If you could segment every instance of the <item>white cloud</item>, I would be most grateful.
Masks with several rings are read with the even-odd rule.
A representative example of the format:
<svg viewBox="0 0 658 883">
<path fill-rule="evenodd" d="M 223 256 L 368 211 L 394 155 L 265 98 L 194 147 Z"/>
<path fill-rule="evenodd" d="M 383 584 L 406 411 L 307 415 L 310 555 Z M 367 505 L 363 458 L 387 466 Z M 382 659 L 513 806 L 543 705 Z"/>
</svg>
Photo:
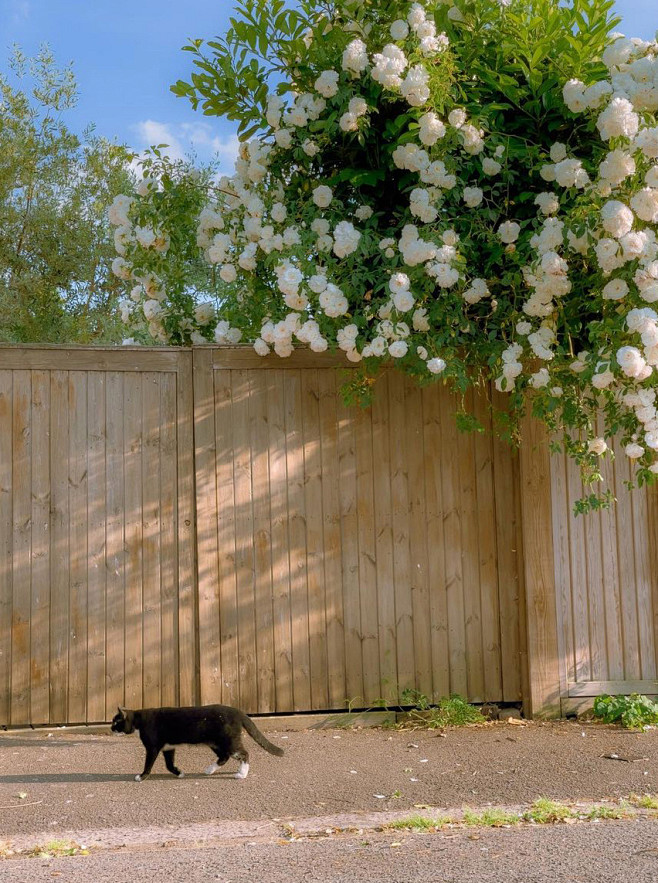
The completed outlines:
<svg viewBox="0 0 658 883">
<path fill-rule="evenodd" d="M 9 6 L 12 16 L 12 20 L 14 24 L 19 24 L 24 22 L 29 18 L 31 11 L 31 5 L 29 0 L 11 0 Z"/>
<path fill-rule="evenodd" d="M 140 122 L 133 126 L 138 143 L 136 148 L 140 151 L 157 144 L 167 144 L 168 148 L 164 152 L 175 160 L 194 154 L 202 161 L 218 160 L 221 174 L 232 173 L 239 146 L 237 135 L 230 133 L 226 135 L 217 134 L 214 128 L 206 122 L 177 124 L 165 123 L 149 119 Z"/>
</svg>

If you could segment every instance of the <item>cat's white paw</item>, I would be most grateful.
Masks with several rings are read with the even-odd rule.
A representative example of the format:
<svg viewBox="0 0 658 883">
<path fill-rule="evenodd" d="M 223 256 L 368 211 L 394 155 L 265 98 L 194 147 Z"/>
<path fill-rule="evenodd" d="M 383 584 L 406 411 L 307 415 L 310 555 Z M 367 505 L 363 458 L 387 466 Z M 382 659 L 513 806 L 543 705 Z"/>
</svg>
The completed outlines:
<svg viewBox="0 0 658 883">
<path fill-rule="evenodd" d="M 204 774 L 209 776 L 215 773 L 219 767 L 217 763 L 212 763 L 204 770 Z"/>
<path fill-rule="evenodd" d="M 249 770 L 249 763 L 241 763 L 238 772 L 233 776 L 237 779 L 244 779 L 247 777 Z"/>
<path fill-rule="evenodd" d="M 137 782 L 141 782 L 142 780 L 142 776 L 138 774 L 138 775 L 135 776 L 135 781 Z"/>
<path fill-rule="evenodd" d="M 180 771 L 175 775 L 179 778 L 183 778 L 185 774 L 184 773 L 183 771 Z"/>
</svg>

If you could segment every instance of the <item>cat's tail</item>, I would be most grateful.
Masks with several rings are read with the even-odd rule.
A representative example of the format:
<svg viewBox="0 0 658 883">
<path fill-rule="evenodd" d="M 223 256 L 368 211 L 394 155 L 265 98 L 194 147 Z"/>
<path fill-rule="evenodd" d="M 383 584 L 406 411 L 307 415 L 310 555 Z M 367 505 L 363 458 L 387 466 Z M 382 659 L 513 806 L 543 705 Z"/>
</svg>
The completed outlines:
<svg viewBox="0 0 658 883">
<path fill-rule="evenodd" d="M 261 747 L 270 753 L 277 756 L 282 756 L 284 753 L 283 749 L 275 745 L 269 741 L 246 714 L 242 714 L 242 725 L 247 732 L 254 740 Z"/>
</svg>

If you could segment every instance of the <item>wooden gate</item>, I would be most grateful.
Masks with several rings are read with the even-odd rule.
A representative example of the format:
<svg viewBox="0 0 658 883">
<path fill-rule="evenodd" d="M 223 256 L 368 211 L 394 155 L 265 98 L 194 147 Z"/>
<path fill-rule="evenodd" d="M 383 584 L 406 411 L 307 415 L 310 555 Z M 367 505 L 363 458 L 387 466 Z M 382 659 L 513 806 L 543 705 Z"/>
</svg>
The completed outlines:
<svg viewBox="0 0 658 883">
<path fill-rule="evenodd" d="M 109 721 L 118 703 L 136 706 L 194 702 L 198 695 L 195 610 L 192 398 L 190 353 L 170 350 L 120 350 L 43 348 L 0 348 L 0 725 Z"/>
<path fill-rule="evenodd" d="M 572 515 L 573 503 L 584 493 L 577 467 L 563 455 L 552 457 L 551 475 L 558 651 L 563 711 L 576 709 L 601 693 L 658 693 L 657 673 L 658 629 L 658 512 L 656 491 L 628 490 L 626 484 L 632 477 L 629 459 L 621 452 L 617 460 L 603 460 L 604 481 L 617 497 L 616 507 L 579 518 Z"/>
<path fill-rule="evenodd" d="M 199 642 L 202 701 L 236 704 L 251 712 L 333 709 L 399 701 L 404 688 L 417 689 L 432 700 L 456 691 L 474 701 L 522 699 L 525 641 L 523 595 L 519 574 L 521 537 L 517 463 L 512 450 L 485 434 L 458 434 L 455 423 L 455 400 L 438 384 L 422 390 L 394 370 L 379 380 L 371 409 L 343 406 L 338 391 L 342 378 L 336 358 L 297 351 L 290 359 L 262 358 L 247 350 L 198 348 L 194 354 L 194 379 L 199 585 Z M 484 400 L 475 404 L 485 426 L 491 422 Z"/>
</svg>

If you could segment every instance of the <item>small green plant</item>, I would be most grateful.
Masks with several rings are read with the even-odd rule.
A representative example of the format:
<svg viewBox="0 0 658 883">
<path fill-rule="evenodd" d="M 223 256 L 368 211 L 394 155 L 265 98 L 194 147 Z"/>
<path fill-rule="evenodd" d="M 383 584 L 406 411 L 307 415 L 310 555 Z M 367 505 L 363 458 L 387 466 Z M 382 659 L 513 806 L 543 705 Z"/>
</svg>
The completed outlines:
<svg viewBox="0 0 658 883">
<path fill-rule="evenodd" d="M 563 804 L 546 798 L 538 798 L 532 805 L 523 815 L 524 820 L 533 822 L 539 824 L 549 824 L 559 822 L 571 817 L 573 814 L 571 809 Z"/>
<path fill-rule="evenodd" d="M 413 708 L 424 711 L 430 709 L 430 701 L 428 697 L 420 691 L 412 688 L 406 688 L 401 691 L 400 697 L 402 704 L 406 706 L 413 706 Z"/>
<path fill-rule="evenodd" d="M 59 840 L 52 840 L 42 846 L 38 845 L 26 853 L 29 857 L 42 858 L 54 858 L 68 856 L 88 855 L 89 852 L 87 848 L 71 841 Z"/>
<path fill-rule="evenodd" d="M 412 815 L 407 818 L 395 820 L 386 824 L 384 829 L 401 830 L 424 831 L 435 831 L 452 822 L 451 818 L 447 816 L 442 816 L 431 818 L 416 814 Z"/>
<path fill-rule="evenodd" d="M 493 807 L 484 809 L 481 813 L 477 813 L 467 808 L 464 810 L 463 819 L 463 823 L 469 826 L 488 827 L 504 827 L 512 825 L 517 825 L 523 819 L 517 813 L 498 808 Z"/>
<path fill-rule="evenodd" d="M 629 799 L 632 804 L 640 808 L 658 810 L 658 797 L 650 794 L 639 795 L 631 794 Z"/>
<path fill-rule="evenodd" d="M 593 713 L 595 717 L 599 718 L 605 723 L 620 723 L 622 727 L 630 729 L 641 729 L 645 726 L 658 723 L 658 704 L 646 696 L 634 692 L 628 696 L 622 695 L 611 696 L 606 694 L 596 697 L 593 706 Z"/>
<path fill-rule="evenodd" d="M 475 706 L 469 704 L 467 700 L 457 694 L 453 694 L 448 698 L 441 698 L 436 705 L 432 705 L 430 700 L 425 694 L 413 689 L 402 690 L 401 699 L 403 704 L 413 706 L 408 715 L 407 726 L 420 727 L 425 727 L 430 729 L 441 728 L 450 726 L 454 727 L 485 723 L 486 719 Z"/>
<path fill-rule="evenodd" d="M 590 808 L 584 813 L 584 818 L 590 821 L 598 819 L 623 819 L 628 817 L 634 815 L 633 811 L 626 805 L 616 806 L 608 806 L 598 805 Z"/>
</svg>

